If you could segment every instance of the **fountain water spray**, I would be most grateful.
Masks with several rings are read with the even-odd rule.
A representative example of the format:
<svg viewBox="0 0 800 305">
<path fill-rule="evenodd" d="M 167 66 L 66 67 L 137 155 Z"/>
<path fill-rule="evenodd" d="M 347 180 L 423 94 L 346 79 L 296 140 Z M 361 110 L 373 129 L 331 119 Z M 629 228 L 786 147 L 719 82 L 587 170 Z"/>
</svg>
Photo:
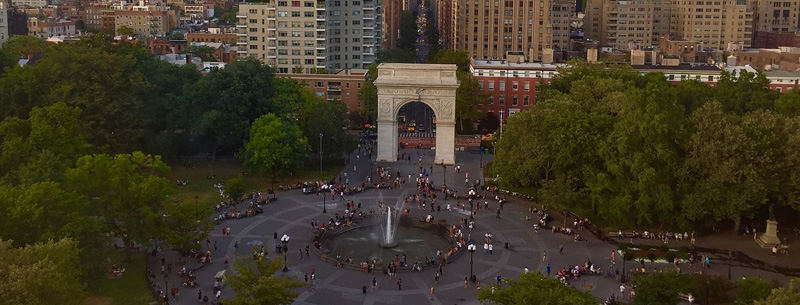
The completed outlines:
<svg viewBox="0 0 800 305">
<path fill-rule="evenodd" d="M 406 196 L 406 192 L 403 192 L 393 207 L 388 205 L 385 206 L 385 213 L 379 213 L 380 221 L 379 227 L 382 231 L 380 244 L 382 247 L 389 248 L 397 246 L 397 242 L 395 239 L 396 232 L 398 225 L 402 207 L 405 201 Z M 379 194 L 380 202 L 383 202 L 383 196 L 381 191 Z"/>
</svg>

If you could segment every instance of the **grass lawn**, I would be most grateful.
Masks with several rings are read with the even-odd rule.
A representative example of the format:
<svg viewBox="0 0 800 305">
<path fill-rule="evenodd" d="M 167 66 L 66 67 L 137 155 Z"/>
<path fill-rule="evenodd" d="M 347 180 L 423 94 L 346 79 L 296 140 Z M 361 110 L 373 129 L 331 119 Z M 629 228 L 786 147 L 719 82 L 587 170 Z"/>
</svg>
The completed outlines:
<svg viewBox="0 0 800 305">
<path fill-rule="evenodd" d="M 172 165 L 172 171 L 165 176 L 173 183 L 177 184 L 178 180 L 188 179 L 188 185 L 175 186 L 176 193 L 171 196 L 172 200 L 194 201 L 200 203 L 217 203 L 220 198 L 217 189 L 212 186 L 216 183 L 222 183 L 243 173 L 245 169 L 239 161 L 233 160 L 223 160 L 214 162 L 193 163 L 192 165 Z M 327 180 L 334 178 L 342 168 L 342 165 L 332 165 L 324 167 L 322 173 L 316 168 L 302 170 L 289 177 L 277 177 L 275 184 L 276 190 L 279 185 L 286 185 L 298 182 L 318 180 L 322 179 Z M 271 187 L 271 178 L 254 175 L 249 175 L 244 177 L 247 192 L 258 190 L 265 191 Z M 208 179 L 210 175 L 215 175 L 215 179 Z"/>
<path fill-rule="evenodd" d="M 110 280 L 108 279 L 103 280 L 94 291 L 90 291 L 85 303 L 88 305 L 142 305 L 154 301 L 152 294 L 150 292 L 145 273 L 145 253 L 132 253 L 131 262 L 124 264 L 126 269 L 124 276 L 122 278 Z M 114 252 L 114 256 L 111 261 L 120 262 L 124 259 L 124 253 L 118 252 Z"/>
</svg>

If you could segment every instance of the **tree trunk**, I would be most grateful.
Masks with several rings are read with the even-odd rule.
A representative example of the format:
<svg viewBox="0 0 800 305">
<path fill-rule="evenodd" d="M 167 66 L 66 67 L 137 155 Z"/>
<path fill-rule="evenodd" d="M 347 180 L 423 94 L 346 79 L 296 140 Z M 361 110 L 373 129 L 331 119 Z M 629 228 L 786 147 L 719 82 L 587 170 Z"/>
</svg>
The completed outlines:
<svg viewBox="0 0 800 305">
<path fill-rule="evenodd" d="M 734 220 L 734 234 L 739 234 L 741 225 L 741 216 L 736 216 Z"/>
<path fill-rule="evenodd" d="M 213 145 L 212 152 L 212 161 L 216 161 L 216 157 L 218 145 L 216 143 Z"/>
<path fill-rule="evenodd" d="M 130 239 L 130 238 L 123 237 L 124 248 L 125 256 L 125 260 L 126 262 L 130 262 L 131 260 L 131 256 L 130 249 L 132 245 L 130 244 L 132 243 Z"/>
</svg>

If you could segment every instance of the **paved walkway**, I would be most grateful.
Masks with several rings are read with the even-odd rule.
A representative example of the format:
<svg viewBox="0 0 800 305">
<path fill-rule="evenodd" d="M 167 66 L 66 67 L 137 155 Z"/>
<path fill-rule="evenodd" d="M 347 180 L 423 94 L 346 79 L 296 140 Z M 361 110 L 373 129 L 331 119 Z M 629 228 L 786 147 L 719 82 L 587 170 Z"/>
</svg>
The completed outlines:
<svg viewBox="0 0 800 305">
<path fill-rule="evenodd" d="M 251 255 L 253 246 L 265 245 L 270 255 L 274 255 L 275 244 L 274 233 L 290 235 L 288 263 L 290 274 L 301 279 L 315 267 L 317 276 L 317 286 L 312 290 L 310 286 L 303 288 L 295 304 L 478 304 L 474 286 L 464 288 L 463 279 L 469 275 L 470 254 L 461 256 L 445 267 L 433 301 L 429 297 L 430 286 L 434 281 L 434 271 L 429 268 L 420 273 L 400 273 L 399 277 L 403 279 L 403 290 L 397 290 L 396 281 L 381 273 L 367 274 L 353 270 L 337 268 L 314 257 L 301 259 L 297 250 L 311 244 L 310 222 L 315 219 L 323 223 L 336 212 L 344 211 L 343 200 L 326 201 L 328 214 L 322 214 L 322 197 L 302 194 L 299 190 L 278 193 L 278 201 L 264 206 L 264 213 L 250 218 L 225 221 L 211 232 L 210 240 L 218 245 L 214 255 L 214 262 L 196 272 L 202 293 L 211 295 L 214 274 L 224 269 L 224 256 Z M 498 272 L 506 279 L 516 279 L 526 266 L 531 270 L 544 273 L 548 264 L 555 271 L 568 265 L 582 265 L 587 258 L 603 269 L 610 266 L 610 254 L 616 247 L 598 241 L 592 236 L 588 244 L 573 242 L 569 236 L 542 231 L 536 234 L 532 228 L 532 222 L 525 220 L 529 202 L 509 197 L 499 220 L 493 212 L 497 205 L 496 201 L 490 199 L 490 211 L 484 211 L 477 215 L 475 237 L 490 231 L 495 237 L 495 252 L 490 256 L 478 250 L 474 255 L 474 270 L 480 282 L 490 285 Z M 457 159 L 462 171 L 456 173 L 451 166 L 446 169 L 436 165 L 430 168 L 434 150 L 402 150 L 412 155 L 411 162 L 392 163 L 391 172 L 400 171 L 402 175 L 418 172 L 418 153 L 436 186 L 446 180 L 451 189 L 465 190 L 464 181 L 468 172 L 471 181 L 481 176 L 481 164 L 490 160 L 492 156 L 457 152 Z M 598 276 L 584 276 L 571 284 L 580 290 L 588 290 L 601 299 L 619 292 L 619 284 L 615 279 Z M 363 208 L 374 208 L 381 196 L 388 203 L 401 195 L 403 187 L 390 190 L 371 190 L 346 198 L 362 204 Z M 370 175 L 370 160 L 363 155 L 345 168 L 351 185 L 359 184 Z M 734 279 L 746 275 L 788 281 L 784 276 L 759 270 L 734 267 L 732 272 Z M 436 218 L 455 224 L 468 214 L 455 211 L 433 212 Z M 170 304 L 197 304 L 198 289 L 190 290 L 181 286 L 181 300 Z M 378 278 L 379 289 L 362 294 L 361 286 L 370 287 L 373 276 Z M 715 264 L 709 272 L 727 275 L 727 268 Z M 224 236 L 220 234 L 222 226 L 231 227 L 231 236 Z M 233 293 L 228 287 L 222 290 L 222 298 L 231 298 Z M 423 217 L 422 212 L 412 208 L 412 217 Z M 542 252 L 547 251 L 548 262 L 542 262 Z M 670 266 L 647 264 L 649 269 Z M 510 244 L 509 250 L 501 247 L 506 241 Z M 561 244 L 564 248 L 563 254 L 558 254 Z M 455 208 L 455 200 L 450 199 L 451 205 Z M 238 242 L 238 253 L 233 245 Z"/>
</svg>

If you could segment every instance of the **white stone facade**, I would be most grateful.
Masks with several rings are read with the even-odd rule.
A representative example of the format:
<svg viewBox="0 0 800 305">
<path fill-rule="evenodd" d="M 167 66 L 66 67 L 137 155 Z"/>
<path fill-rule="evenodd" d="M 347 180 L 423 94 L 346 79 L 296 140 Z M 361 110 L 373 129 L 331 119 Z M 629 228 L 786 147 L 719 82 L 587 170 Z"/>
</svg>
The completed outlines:
<svg viewBox="0 0 800 305">
<path fill-rule="evenodd" d="M 433 111 L 436 117 L 437 123 L 435 163 L 444 164 L 455 164 L 455 115 L 456 91 L 459 85 L 456 75 L 456 65 L 422 64 L 385 64 L 378 65 L 378 77 L 374 83 L 378 89 L 378 151 L 377 160 L 385 162 L 396 162 L 398 153 L 398 137 L 397 116 L 401 107 L 407 103 L 419 101 L 429 106 Z"/>
</svg>

